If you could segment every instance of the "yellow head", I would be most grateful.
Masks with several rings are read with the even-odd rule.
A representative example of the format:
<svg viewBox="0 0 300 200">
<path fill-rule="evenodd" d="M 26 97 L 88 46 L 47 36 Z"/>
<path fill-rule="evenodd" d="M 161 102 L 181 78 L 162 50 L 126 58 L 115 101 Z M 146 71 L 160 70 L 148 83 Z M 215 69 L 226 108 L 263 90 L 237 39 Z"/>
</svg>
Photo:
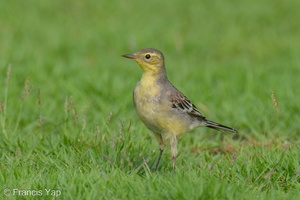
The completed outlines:
<svg viewBox="0 0 300 200">
<path fill-rule="evenodd" d="M 124 57 L 132 59 L 136 61 L 141 67 L 144 72 L 154 75 L 161 73 L 165 73 L 164 58 L 163 53 L 158 50 L 151 48 L 145 48 L 147 49 L 142 49 L 132 54 L 121 55 Z"/>
</svg>

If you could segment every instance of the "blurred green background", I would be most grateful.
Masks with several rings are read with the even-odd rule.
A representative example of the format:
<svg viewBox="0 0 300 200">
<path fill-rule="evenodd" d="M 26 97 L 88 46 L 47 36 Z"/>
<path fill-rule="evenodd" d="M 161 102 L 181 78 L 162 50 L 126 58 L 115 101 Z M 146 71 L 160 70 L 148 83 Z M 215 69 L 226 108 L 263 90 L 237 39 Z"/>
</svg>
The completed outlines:
<svg viewBox="0 0 300 200">
<path fill-rule="evenodd" d="M 142 72 L 138 65 L 132 61 L 121 58 L 122 54 L 132 53 L 142 48 L 157 48 L 165 54 L 167 71 L 170 81 L 189 97 L 208 119 L 230 126 L 238 130 L 241 136 L 249 140 L 270 141 L 288 141 L 294 144 L 299 144 L 300 58 L 300 0 L 282 1 L 278 0 L 270 1 L 207 0 L 195 1 L 144 1 L 130 0 L 126 1 L 90 0 L 85 1 L 53 0 L 34 1 L 0 0 L 0 109 L 2 159 L 4 163 L 2 170 L 5 175 L 12 166 L 19 170 L 19 164 L 13 163 L 13 158 L 20 154 L 20 159 L 28 159 L 24 155 L 29 152 L 44 155 L 45 159 L 50 152 L 57 152 L 59 148 L 79 145 L 79 152 L 84 152 L 86 147 L 93 147 L 96 155 L 104 154 L 120 156 L 118 150 L 101 143 L 105 140 L 108 144 L 114 134 L 124 131 L 127 139 L 123 141 L 130 157 L 139 157 L 131 166 L 134 171 L 142 161 L 142 155 L 147 155 L 152 161 L 155 157 L 157 145 L 152 136 L 137 117 L 132 102 L 132 91 Z M 180 159 L 186 159 L 191 148 L 197 148 L 202 145 L 214 146 L 221 144 L 213 142 L 220 135 L 213 130 L 200 128 L 185 136 L 182 140 L 180 149 L 186 154 Z M 1 181 L 12 183 L 21 179 L 25 184 L 29 178 L 8 176 Z M 24 85 L 27 78 L 30 92 L 24 100 Z M 50 182 L 57 187 L 57 181 L 54 177 Z M 28 183 L 27 187 L 37 184 L 33 181 Z M 30 167 L 32 163 L 28 160 L 25 166 Z M 11 69 L 7 77 L 8 65 Z M 36 163 L 40 163 L 41 159 L 37 158 Z M 95 159 L 95 163 L 104 162 Z M 230 138 L 235 136 L 225 134 Z M 277 103 L 274 108 L 274 99 Z M 165 162 L 169 159 L 166 155 Z"/>
<path fill-rule="evenodd" d="M 300 84 L 299 75 L 300 24 L 298 11 L 299 1 L 224 1 L 179 1 L 175 3 L 156 1 L 145 2 L 139 1 L 62 1 L 7 1 L 1 0 L 0 5 L 1 46 L 0 51 L 1 80 L 5 79 L 7 66 L 12 65 L 8 107 L 12 109 L 19 100 L 16 96 L 20 96 L 26 75 L 31 83 L 33 96 L 41 89 L 42 111 L 47 120 L 57 119 L 61 113 L 66 96 L 72 96 L 80 110 L 87 109 L 89 121 L 99 121 L 112 110 L 120 118 L 132 118 L 134 114 L 131 104 L 131 91 L 141 75 L 141 71 L 136 64 L 121 58 L 120 54 L 131 53 L 142 48 L 151 47 L 159 49 L 164 52 L 170 80 L 198 105 L 202 104 L 210 110 L 206 114 L 209 118 L 222 120 L 248 133 L 276 132 L 284 135 L 298 133 L 299 111 L 298 104 L 300 97 L 297 91 Z M 273 90 L 280 110 L 279 121 L 273 121 L 274 111 L 270 91 Z M 34 119 L 34 115 L 24 117 L 24 125 Z M 34 108 L 28 108 L 33 115 Z M 4 87 L 3 81 L 0 88 Z"/>
</svg>

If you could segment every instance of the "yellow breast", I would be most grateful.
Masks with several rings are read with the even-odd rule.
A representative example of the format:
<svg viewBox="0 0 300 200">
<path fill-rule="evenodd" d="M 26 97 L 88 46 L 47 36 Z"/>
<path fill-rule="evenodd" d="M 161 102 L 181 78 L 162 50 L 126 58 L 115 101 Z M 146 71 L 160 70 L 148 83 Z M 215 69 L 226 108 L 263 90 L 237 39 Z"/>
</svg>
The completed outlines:
<svg viewBox="0 0 300 200">
<path fill-rule="evenodd" d="M 155 132 L 161 132 L 161 128 L 160 125 L 156 122 L 157 116 L 159 112 L 158 110 L 160 106 L 160 88 L 154 84 L 152 83 L 155 83 L 155 79 L 152 77 L 142 77 L 141 81 L 137 84 L 134 90 L 134 101 L 135 107 L 139 116 L 146 126 L 151 130 Z"/>
</svg>

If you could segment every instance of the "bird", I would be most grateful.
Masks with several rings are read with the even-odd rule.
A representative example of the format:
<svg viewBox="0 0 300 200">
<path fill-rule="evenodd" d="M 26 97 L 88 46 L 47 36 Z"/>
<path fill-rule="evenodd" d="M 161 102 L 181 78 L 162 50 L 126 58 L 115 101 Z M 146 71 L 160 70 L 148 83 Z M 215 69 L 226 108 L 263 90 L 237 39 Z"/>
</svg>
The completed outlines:
<svg viewBox="0 0 300 200">
<path fill-rule="evenodd" d="M 153 48 L 145 48 L 131 54 L 126 54 L 121 56 L 135 60 L 143 71 L 141 79 L 134 88 L 133 97 L 134 106 L 140 119 L 149 130 L 152 131 L 159 145 L 159 154 L 156 160 L 154 168 L 154 172 L 156 172 L 164 150 L 168 143 L 170 147 L 172 156 L 172 173 L 174 174 L 176 162 L 176 158 L 178 153 L 177 146 L 179 137 L 183 134 L 192 130 L 198 127 L 206 127 L 222 131 L 237 132 L 235 129 L 229 127 L 206 119 L 191 101 L 170 82 L 167 77 L 164 56 L 162 52 Z"/>
</svg>

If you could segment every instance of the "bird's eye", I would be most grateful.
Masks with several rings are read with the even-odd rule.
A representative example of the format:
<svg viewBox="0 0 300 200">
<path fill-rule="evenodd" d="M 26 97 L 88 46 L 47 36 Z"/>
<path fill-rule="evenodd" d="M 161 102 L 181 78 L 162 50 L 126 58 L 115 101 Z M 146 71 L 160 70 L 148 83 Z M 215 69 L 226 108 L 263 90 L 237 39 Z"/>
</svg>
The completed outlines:
<svg viewBox="0 0 300 200">
<path fill-rule="evenodd" d="M 150 59 L 151 57 L 151 55 L 150 54 L 146 54 L 145 57 L 146 59 Z"/>
</svg>

